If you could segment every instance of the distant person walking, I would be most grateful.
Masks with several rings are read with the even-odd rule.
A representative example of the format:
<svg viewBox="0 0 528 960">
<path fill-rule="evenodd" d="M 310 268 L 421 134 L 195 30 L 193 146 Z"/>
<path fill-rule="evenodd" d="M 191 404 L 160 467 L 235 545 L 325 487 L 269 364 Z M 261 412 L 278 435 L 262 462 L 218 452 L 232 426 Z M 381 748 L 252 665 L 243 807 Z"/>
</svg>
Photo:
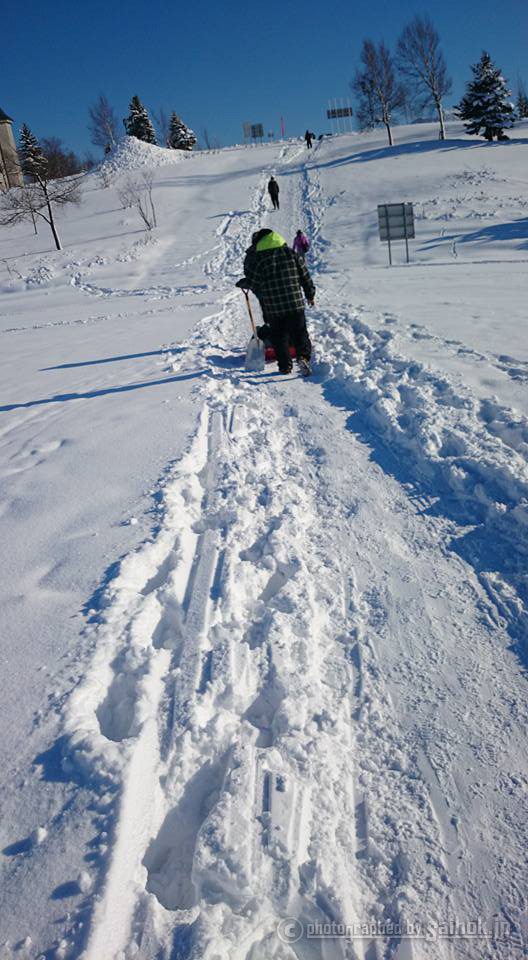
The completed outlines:
<svg viewBox="0 0 528 960">
<path fill-rule="evenodd" d="M 307 253 L 310 247 L 309 241 L 303 232 L 299 229 L 297 232 L 292 245 L 293 251 L 304 261 Z"/>
<path fill-rule="evenodd" d="M 273 205 L 273 209 L 279 209 L 279 186 L 273 175 L 268 182 L 268 191 Z"/>
<path fill-rule="evenodd" d="M 307 148 L 312 148 L 312 143 L 314 136 L 311 132 L 307 129 L 305 133 L 304 138 L 306 142 Z"/>
</svg>

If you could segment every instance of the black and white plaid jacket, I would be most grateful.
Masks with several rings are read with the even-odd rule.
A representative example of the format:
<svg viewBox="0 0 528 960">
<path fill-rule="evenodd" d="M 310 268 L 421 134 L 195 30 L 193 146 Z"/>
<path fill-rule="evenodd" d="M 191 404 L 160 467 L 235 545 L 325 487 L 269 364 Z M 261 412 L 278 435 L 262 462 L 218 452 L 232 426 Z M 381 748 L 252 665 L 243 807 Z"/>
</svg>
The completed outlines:
<svg viewBox="0 0 528 960">
<path fill-rule="evenodd" d="M 259 300 L 265 322 L 280 318 L 305 310 L 303 291 L 307 300 L 312 301 L 315 295 L 315 288 L 305 264 L 287 245 L 275 248 L 258 251 L 253 246 L 248 249 L 244 262 L 244 273 L 251 289 Z"/>
</svg>

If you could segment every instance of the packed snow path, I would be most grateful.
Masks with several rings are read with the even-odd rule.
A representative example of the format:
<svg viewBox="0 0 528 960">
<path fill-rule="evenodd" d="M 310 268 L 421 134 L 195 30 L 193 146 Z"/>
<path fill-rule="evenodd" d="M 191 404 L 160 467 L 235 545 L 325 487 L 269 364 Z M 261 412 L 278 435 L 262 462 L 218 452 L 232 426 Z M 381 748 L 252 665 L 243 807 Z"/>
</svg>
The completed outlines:
<svg viewBox="0 0 528 960">
<path fill-rule="evenodd" d="M 458 387 L 440 373 L 398 354 L 390 315 L 377 331 L 365 321 L 363 308 L 343 309 L 343 301 L 325 278 L 325 218 L 331 205 L 317 162 L 318 147 L 306 166 L 304 148 L 285 147 L 280 158 L 281 211 L 267 213 L 266 185 L 271 169 L 263 168 L 249 212 L 226 215 L 217 229 L 218 245 L 203 261 L 204 282 L 220 292 L 220 308 L 200 322 L 188 340 L 163 350 L 164 375 L 195 378 L 196 425 L 182 457 L 168 467 L 162 484 L 163 516 L 155 535 L 125 558 L 108 585 L 90 631 L 94 661 L 65 706 L 64 770 L 91 786 L 95 835 L 89 844 L 100 853 L 84 905 L 72 919 L 57 957 L 219 960 L 390 960 L 524 956 L 526 872 L 526 689 L 519 662 L 526 664 L 525 574 L 518 532 L 526 527 L 528 430 L 524 418 Z M 317 301 L 308 318 L 316 349 L 314 378 L 244 373 L 240 330 L 249 331 L 242 298 L 233 288 L 251 232 L 266 222 L 290 236 L 299 223 L 309 226 Z M 95 288 L 75 278 L 87 296 L 120 296 L 118 288 Z M 160 299 L 176 289 L 158 285 Z"/>
<path fill-rule="evenodd" d="M 454 531 L 410 485 L 406 490 L 370 459 L 370 449 L 358 441 L 338 375 L 304 383 L 273 375 L 243 375 L 232 347 L 242 323 L 240 294 L 227 293 L 221 314 L 211 317 L 168 369 L 178 374 L 205 365 L 201 422 L 190 450 L 166 486 L 167 517 L 157 540 L 135 555 L 118 578 L 93 673 L 70 704 L 73 754 L 88 752 L 95 771 L 115 757 L 108 774 L 118 787 L 114 845 L 85 956 L 138 955 L 242 958 L 275 957 L 491 956 L 497 953 L 496 941 L 412 940 L 413 930 L 441 928 L 450 918 L 485 919 L 491 932 L 496 915 L 513 923 L 522 895 L 522 878 L 477 852 L 483 837 L 498 840 L 495 803 L 489 805 L 488 791 L 499 792 L 509 819 L 520 815 L 511 773 L 523 748 L 510 731 L 511 708 L 500 685 L 509 681 L 503 627 L 471 569 L 446 548 Z M 357 320 L 319 309 L 314 325 L 320 371 L 361 349 L 387 376 L 389 336 L 369 335 Z M 237 277 L 249 233 L 262 220 L 267 170 L 256 193 L 253 215 L 221 225 L 222 249 L 206 270 L 225 285 Z M 283 203 L 278 226 L 296 223 L 312 210 L 315 250 L 324 202 L 317 177 L 304 169 Z M 439 379 L 411 370 L 410 383 L 458 411 Z M 85 703 L 94 707 L 92 683 L 104 688 L 88 733 L 77 721 Z M 366 920 L 379 920 L 379 936 L 359 937 Z M 132 610 L 119 595 L 133 579 Z M 497 769 L 491 773 L 487 744 L 493 742 Z M 357 934 L 350 941 L 338 933 L 348 923 Z M 315 923 L 327 936 L 310 935 Z M 109 752 L 106 740 L 125 748 Z"/>
</svg>

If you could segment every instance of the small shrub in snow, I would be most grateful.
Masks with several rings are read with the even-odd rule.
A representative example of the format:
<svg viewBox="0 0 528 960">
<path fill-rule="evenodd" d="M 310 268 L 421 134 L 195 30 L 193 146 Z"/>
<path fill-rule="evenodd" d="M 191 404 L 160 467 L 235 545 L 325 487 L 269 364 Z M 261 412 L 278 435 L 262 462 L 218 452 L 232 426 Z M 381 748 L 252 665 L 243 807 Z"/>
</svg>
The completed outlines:
<svg viewBox="0 0 528 960">
<path fill-rule="evenodd" d="M 147 230 L 152 230 L 157 224 L 156 215 L 152 197 L 153 181 L 153 175 L 151 171 L 143 171 L 135 176 L 129 174 L 121 187 L 118 191 L 118 195 L 124 209 L 137 209 L 144 223 Z"/>
</svg>

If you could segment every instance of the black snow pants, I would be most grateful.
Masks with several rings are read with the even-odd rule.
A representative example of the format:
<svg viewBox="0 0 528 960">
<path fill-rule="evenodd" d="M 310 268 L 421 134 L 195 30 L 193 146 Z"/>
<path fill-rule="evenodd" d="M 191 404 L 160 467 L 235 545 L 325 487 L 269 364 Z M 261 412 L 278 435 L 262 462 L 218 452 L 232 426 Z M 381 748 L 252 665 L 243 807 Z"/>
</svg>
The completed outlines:
<svg viewBox="0 0 528 960">
<path fill-rule="evenodd" d="M 304 310 L 300 310 L 278 318 L 274 318 L 266 321 L 271 331 L 271 341 L 276 353 L 279 370 L 286 370 L 290 367 L 291 359 L 289 352 L 290 343 L 295 347 L 297 358 L 302 357 L 309 360 L 311 356 L 312 346 L 307 330 Z"/>
</svg>

